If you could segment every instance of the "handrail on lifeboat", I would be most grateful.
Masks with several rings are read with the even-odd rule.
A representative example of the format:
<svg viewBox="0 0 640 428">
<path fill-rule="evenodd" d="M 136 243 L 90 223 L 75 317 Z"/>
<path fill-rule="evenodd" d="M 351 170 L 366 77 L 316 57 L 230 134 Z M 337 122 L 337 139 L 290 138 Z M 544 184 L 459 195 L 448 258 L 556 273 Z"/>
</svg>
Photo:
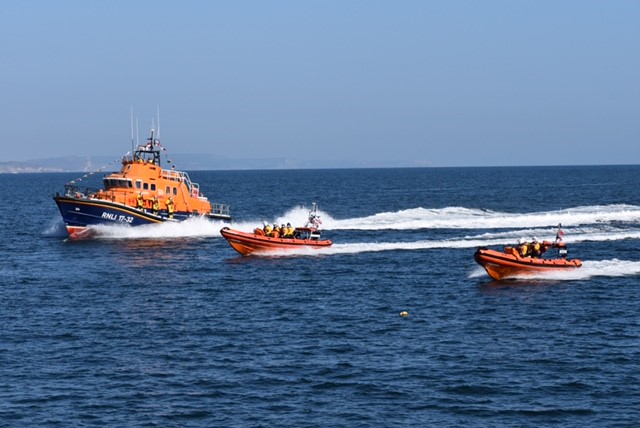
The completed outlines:
<svg viewBox="0 0 640 428">
<path fill-rule="evenodd" d="M 230 209 L 229 205 L 225 204 L 216 203 L 212 203 L 211 206 L 213 215 L 214 214 L 216 214 L 228 216 L 230 215 Z"/>
<path fill-rule="evenodd" d="M 162 178 L 169 179 L 169 180 L 181 182 L 185 180 L 185 176 L 184 178 L 185 173 L 183 172 L 171 170 L 167 170 L 163 169 L 161 175 Z"/>
<path fill-rule="evenodd" d="M 77 198 L 92 198 L 101 191 L 101 189 L 90 187 L 83 188 L 77 185 L 73 184 L 65 184 L 65 196 Z"/>
</svg>

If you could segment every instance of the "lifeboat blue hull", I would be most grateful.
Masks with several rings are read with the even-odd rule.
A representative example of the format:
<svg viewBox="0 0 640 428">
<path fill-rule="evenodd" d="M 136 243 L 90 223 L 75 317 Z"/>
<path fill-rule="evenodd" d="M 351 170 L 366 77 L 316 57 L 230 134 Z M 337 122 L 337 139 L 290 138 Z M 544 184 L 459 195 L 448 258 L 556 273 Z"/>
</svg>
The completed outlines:
<svg viewBox="0 0 640 428">
<path fill-rule="evenodd" d="M 65 196 L 55 196 L 54 199 L 59 209 L 68 232 L 72 238 L 85 236 L 86 228 L 90 226 L 101 225 L 127 224 L 131 226 L 138 226 L 169 221 L 181 221 L 198 216 L 188 213 L 176 212 L 171 220 L 166 210 L 160 210 L 157 215 L 147 210 L 141 210 L 122 204 L 101 200 L 86 198 L 76 198 Z M 210 219 L 229 220 L 227 216 L 205 215 Z"/>
</svg>

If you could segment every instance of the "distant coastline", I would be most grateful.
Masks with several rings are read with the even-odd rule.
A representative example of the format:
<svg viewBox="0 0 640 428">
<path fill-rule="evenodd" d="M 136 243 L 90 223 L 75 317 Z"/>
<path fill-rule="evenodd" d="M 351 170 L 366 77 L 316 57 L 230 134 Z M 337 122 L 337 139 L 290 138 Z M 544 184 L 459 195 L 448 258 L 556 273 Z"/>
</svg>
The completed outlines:
<svg viewBox="0 0 640 428">
<path fill-rule="evenodd" d="M 20 162 L 2 162 L 0 165 L 0 174 L 7 174 L 30 173 L 38 173 L 61 172 L 65 172 L 64 170 L 56 168 L 47 167 L 32 165 L 26 163 Z"/>
<path fill-rule="evenodd" d="M 267 169 L 307 169 L 330 168 L 386 168 L 409 167 L 426 167 L 433 166 L 426 162 L 421 161 L 403 162 L 369 162 L 345 160 L 337 163 L 333 161 L 311 160 L 307 159 L 303 160 L 284 158 L 247 159 L 231 159 L 209 154 L 179 154 L 171 156 L 171 160 L 165 167 L 169 168 L 175 164 L 177 169 L 190 171 L 203 170 L 244 170 Z M 109 171 L 119 170 L 121 166 L 119 156 L 93 156 L 89 157 L 69 156 L 53 158 L 37 159 L 25 161 L 12 161 L 0 162 L 0 174 L 25 173 L 80 172 Z"/>
</svg>

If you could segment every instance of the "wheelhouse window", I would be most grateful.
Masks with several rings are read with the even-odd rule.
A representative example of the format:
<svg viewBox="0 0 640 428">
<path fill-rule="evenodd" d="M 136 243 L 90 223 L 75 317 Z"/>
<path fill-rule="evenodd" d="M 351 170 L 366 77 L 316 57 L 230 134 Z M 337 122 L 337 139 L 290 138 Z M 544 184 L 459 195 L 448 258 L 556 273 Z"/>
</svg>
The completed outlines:
<svg viewBox="0 0 640 428">
<path fill-rule="evenodd" d="M 103 181 L 104 186 L 106 189 L 119 188 L 132 188 L 133 184 L 131 180 L 123 179 L 110 179 L 104 178 Z M 141 183 L 136 183 L 139 189 L 140 184 Z"/>
<path fill-rule="evenodd" d="M 136 187 L 137 189 L 141 189 L 142 185 L 142 182 L 139 180 L 137 180 L 136 183 Z"/>
<path fill-rule="evenodd" d="M 173 195 L 177 195 L 177 188 L 175 187 L 173 187 Z"/>
<path fill-rule="evenodd" d="M 143 188 L 144 190 L 148 190 L 148 183 L 144 182 L 146 183 L 143 183 Z"/>
<path fill-rule="evenodd" d="M 300 239 L 309 239 L 310 237 L 310 232 L 307 230 L 296 230 L 297 237 Z"/>
<path fill-rule="evenodd" d="M 156 190 L 156 185 L 157 184 L 153 183 L 151 185 L 151 190 L 154 191 Z"/>
</svg>

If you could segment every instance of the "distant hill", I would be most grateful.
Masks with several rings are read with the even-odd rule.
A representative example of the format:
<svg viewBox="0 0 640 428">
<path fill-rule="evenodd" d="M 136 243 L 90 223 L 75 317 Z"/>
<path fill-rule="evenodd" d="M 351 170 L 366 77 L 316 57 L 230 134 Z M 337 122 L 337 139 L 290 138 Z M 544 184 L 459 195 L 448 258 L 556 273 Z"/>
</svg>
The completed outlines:
<svg viewBox="0 0 640 428">
<path fill-rule="evenodd" d="M 62 169 L 40 166 L 28 163 L 29 162 L 0 162 L 0 173 L 32 173 L 55 172 L 63 172 Z"/>
<path fill-rule="evenodd" d="M 306 169 L 329 168 L 355 168 L 416 167 L 424 167 L 428 165 L 413 163 L 400 164 L 382 163 L 370 163 L 345 160 L 340 162 L 309 159 L 274 158 L 234 159 L 208 154 L 176 154 L 165 160 L 164 168 L 169 168 L 175 164 L 176 169 L 185 171 L 206 170 L 242 170 L 265 169 Z M 85 157 L 77 156 L 61 157 L 29 160 L 24 162 L 11 161 L 7 162 L 0 162 L 0 173 L 31 173 L 54 172 L 74 172 L 115 171 L 121 168 L 121 156 L 89 156 Z"/>
<path fill-rule="evenodd" d="M 114 158 L 98 157 L 89 157 L 69 156 L 65 157 L 29 160 L 22 162 L 13 161 L 5 162 L 0 162 L 0 173 L 29 173 L 52 172 L 80 172 L 91 171 L 99 168 L 98 164 L 105 164 L 106 159 L 110 159 L 106 163 L 111 163 Z"/>
</svg>

